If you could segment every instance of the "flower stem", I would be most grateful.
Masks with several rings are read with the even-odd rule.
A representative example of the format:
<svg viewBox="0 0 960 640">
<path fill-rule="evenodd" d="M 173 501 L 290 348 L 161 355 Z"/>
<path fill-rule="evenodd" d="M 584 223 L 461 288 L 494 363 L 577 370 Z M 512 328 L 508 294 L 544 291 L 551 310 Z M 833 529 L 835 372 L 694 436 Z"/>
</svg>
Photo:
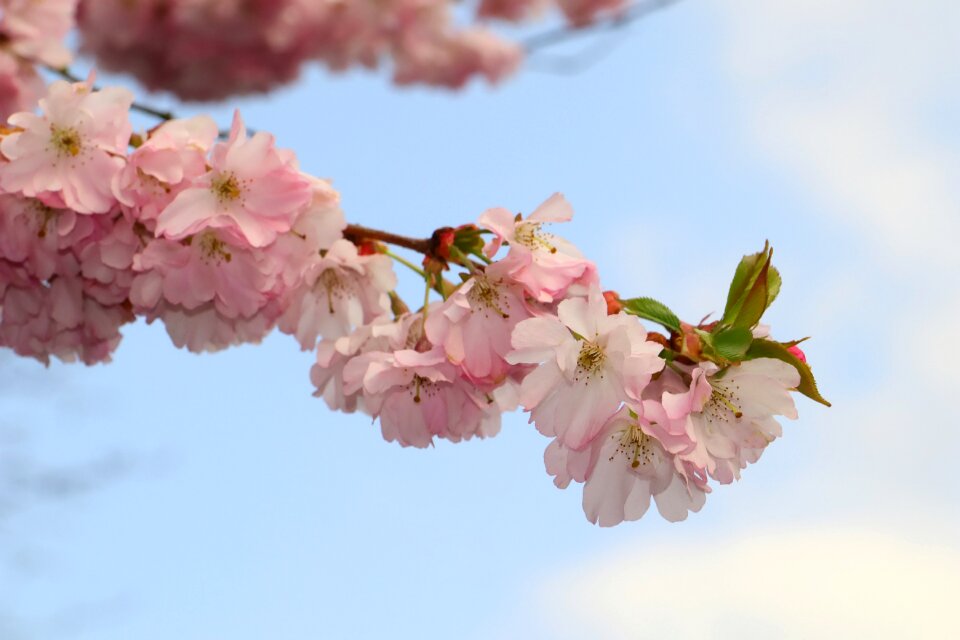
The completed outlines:
<svg viewBox="0 0 960 640">
<path fill-rule="evenodd" d="M 426 273 L 420 268 L 411 262 L 400 256 L 388 250 L 383 253 L 413 271 L 422 277 L 426 279 L 427 277 Z"/>
<path fill-rule="evenodd" d="M 432 288 L 432 277 L 428 275 L 425 279 L 426 283 L 424 295 L 424 300 L 421 321 L 421 333 L 424 337 L 426 333 L 425 330 L 430 300 L 430 292 Z"/>
</svg>

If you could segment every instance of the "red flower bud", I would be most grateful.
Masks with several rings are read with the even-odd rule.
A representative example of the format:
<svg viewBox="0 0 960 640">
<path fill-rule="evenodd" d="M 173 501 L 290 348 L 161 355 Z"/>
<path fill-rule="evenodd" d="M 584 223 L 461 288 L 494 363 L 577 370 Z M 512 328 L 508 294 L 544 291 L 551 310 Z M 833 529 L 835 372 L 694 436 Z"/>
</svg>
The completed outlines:
<svg viewBox="0 0 960 640">
<path fill-rule="evenodd" d="M 667 337 L 659 333 L 655 332 L 648 332 L 646 337 L 647 341 L 654 342 L 666 348 L 671 348 L 670 342 Z"/>
<path fill-rule="evenodd" d="M 435 257 L 440 259 L 445 262 L 450 259 L 450 249 L 453 245 L 456 238 L 456 232 L 453 228 L 445 227 L 435 231 L 432 238 L 431 254 Z"/>
<path fill-rule="evenodd" d="M 606 302 L 608 315 L 614 315 L 618 313 L 622 310 L 622 304 L 620 303 L 619 294 L 613 290 L 603 291 L 603 296 Z"/>
<path fill-rule="evenodd" d="M 359 256 L 367 256 L 374 255 L 378 253 L 377 247 L 375 243 L 371 241 L 362 241 L 357 247 Z"/>
<path fill-rule="evenodd" d="M 702 346 L 700 338 L 693 326 L 681 321 L 681 327 L 682 333 L 680 337 L 680 348 L 681 354 L 690 358 L 695 361 L 699 361 L 701 356 Z"/>
<path fill-rule="evenodd" d="M 807 361 L 804 352 L 797 346 L 795 345 L 788 348 L 788 351 L 796 357 L 802 362 L 806 363 Z"/>
</svg>

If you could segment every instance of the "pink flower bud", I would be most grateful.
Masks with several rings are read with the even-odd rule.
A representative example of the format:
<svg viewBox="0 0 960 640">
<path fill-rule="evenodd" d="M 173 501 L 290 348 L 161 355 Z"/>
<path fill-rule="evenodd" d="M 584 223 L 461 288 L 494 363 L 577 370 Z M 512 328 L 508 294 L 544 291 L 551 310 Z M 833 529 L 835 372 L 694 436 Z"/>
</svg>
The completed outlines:
<svg viewBox="0 0 960 640">
<path fill-rule="evenodd" d="M 795 345 L 788 348 L 788 351 L 796 357 L 802 362 L 806 363 L 806 358 L 804 352 L 797 346 Z"/>
</svg>

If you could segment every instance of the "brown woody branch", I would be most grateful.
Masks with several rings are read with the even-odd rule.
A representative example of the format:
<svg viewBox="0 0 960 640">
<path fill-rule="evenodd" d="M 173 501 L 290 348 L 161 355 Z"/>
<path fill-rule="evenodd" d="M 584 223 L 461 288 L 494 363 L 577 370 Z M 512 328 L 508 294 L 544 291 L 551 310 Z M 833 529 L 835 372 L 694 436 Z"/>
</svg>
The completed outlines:
<svg viewBox="0 0 960 640">
<path fill-rule="evenodd" d="M 389 232 L 351 224 L 346 227 L 343 232 L 344 237 L 358 245 L 364 241 L 378 241 L 409 249 L 426 255 L 430 254 L 433 248 L 433 238 L 417 239 Z"/>
</svg>

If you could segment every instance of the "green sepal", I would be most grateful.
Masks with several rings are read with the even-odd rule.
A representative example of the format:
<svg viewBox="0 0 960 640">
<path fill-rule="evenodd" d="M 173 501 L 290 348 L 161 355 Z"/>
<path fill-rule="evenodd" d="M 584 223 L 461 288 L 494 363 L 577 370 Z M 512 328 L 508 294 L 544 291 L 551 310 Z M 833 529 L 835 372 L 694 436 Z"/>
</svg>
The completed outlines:
<svg viewBox="0 0 960 640">
<path fill-rule="evenodd" d="M 761 358 L 774 358 L 792 365 L 800 375 L 800 383 L 796 389 L 811 399 L 828 407 L 832 405 L 820 393 L 811 369 L 807 364 L 788 351 L 789 345 L 766 339 L 754 339 L 748 350 L 745 359 L 749 360 Z"/>
<path fill-rule="evenodd" d="M 627 313 L 655 322 L 675 332 L 681 332 L 680 319 L 667 306 L 660 302 L 651 298 L 645 297 L 639 297 L 621 301 L 622 310 Z"/>
<path fill-rule="evenodd" d="M 485 244 L 482 235 L 482 230 L 472 225 L 466 225 L 455 230 L 453 245 L 465 255 L 481 255 Z"/>
<path fill-rule="evenodd" d="M 721 362 L 739 362 L 744 359 L 753 341 L 753 336 L 750 329 L 742 327 L 728 327 L 713 333 L 701 338 L 712 354 L 718 356 Z"/>
</svg>

